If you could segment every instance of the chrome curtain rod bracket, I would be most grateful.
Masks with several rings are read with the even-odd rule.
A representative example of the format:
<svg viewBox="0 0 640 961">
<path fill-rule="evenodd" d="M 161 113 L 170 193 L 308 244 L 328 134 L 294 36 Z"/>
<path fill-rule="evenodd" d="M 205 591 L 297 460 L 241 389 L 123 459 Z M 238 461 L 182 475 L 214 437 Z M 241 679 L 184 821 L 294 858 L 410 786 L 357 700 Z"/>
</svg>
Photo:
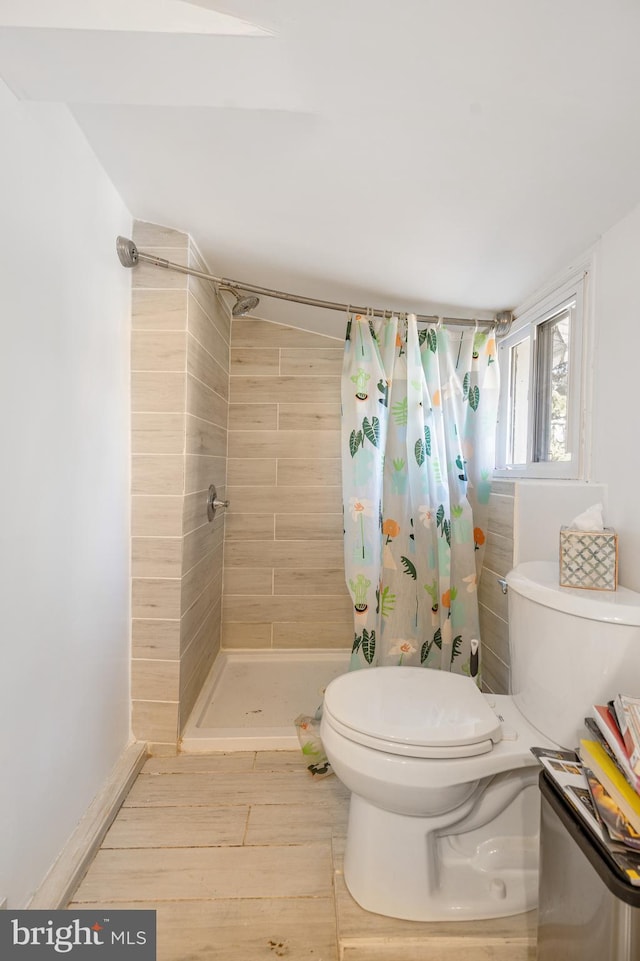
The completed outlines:
<svg viewBox="0 0 640 961">
<path fill-rule="evenodd" d="M 190 267 L 186 267 L 138 250 L 136 243 L 119 235 L 116 240 L 116 249 L 121 265 L 127 268 L 134 268 L 141 262 L 201 278 L 211 282 L 222 288 L 232 288 L 262 296 L 341 312 L 383 318 L 398 312 L 387 309 L 369 308 L 311 298 L 250 284 L 227 278 L 220 278 L 208 273 Z M 502 311 L 492 320 L 478 322 L 476 318 L 462 318 L 440 317 L 433 315 L 417 315 L 417 321 L 425 323 L 433 323 L 440 322 L 445 325 L 462 326 L 480 326 L 494 329 L 497 337 L 504 336 L 510 328 L 512 321 L 512 311 Z"/>
</svg>

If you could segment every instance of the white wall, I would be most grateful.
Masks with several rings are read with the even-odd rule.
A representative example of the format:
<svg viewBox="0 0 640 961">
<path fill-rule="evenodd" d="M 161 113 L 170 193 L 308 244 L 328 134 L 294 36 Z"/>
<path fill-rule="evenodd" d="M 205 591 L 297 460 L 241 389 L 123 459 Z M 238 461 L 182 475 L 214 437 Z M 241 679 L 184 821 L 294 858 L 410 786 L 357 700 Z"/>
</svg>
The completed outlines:
<svg viewBox="0 0 640 961">
<path fill-rule="evenodd" d="M 0 490 L 0 898 L 7 895 L 10 908 L 25 906 L 130 739 L 129 676 L 129 497 L 128 416 L 129 274 L 118 265 L 114 245 L 116 234 L 131 235 L 131 217 L 64 106 L 22 104 L 0 83 L 1 174 L 0 181 L 0 408 L 2 447 Z"/>
<path fill-rule="evenodd" d="M 589 507 L 601 501 L 606 509 L 607 497 L 606 486 L 575 481 L 556 481 L 545 479 L 541 480 L 519 480 L 516 484 L 514 512 L 514 564 L 535 560 L 549 560 L 557 563 L 559 558 L 559 533 L 561 527 L 570 525 L 573 519 Z M 608 513 L 605 509 L 605 523 L 609 526 Z"/>
<path fill-rule="evenodd" d="M 596 251 L 594 372 L 593 385 L 592 480 L 608 484 L 606 523 L 616 529 L 619 535 L 619 581 L 625 586 L 640 591 L 640 303 L 638 279 L 640 271 L 640 205 L 602 236 Z"/>
</svg>

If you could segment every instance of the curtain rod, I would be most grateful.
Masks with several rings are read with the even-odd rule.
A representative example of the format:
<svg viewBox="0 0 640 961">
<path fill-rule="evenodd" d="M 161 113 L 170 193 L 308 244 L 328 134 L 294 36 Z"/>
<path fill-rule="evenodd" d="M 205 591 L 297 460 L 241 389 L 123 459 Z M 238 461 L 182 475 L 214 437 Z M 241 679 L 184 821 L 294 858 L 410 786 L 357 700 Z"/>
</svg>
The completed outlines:
<svg viewBox="0 0 640 961">
<path fill-rule="evenodd" d="M 407 313 L 406 311 L 394 311 L 389 309 L 369 308 L 306 297 L 226 278 L 219 278 L 209 273 L 181 265 L 139 250 L 133 241 L 118 235 L 116 242 L 116 249 L 120 262 L 124 267 L 133 268 L 140 262 L 194 276 L 212 282 L 221 288 L 261 295 L 267 297 L 337 311 L 379 317 L 384 317 Z M 493 328 L 498 336 L 504 336 L 508 331 L 513 320 L 511 311 L 502 311 L 492 320 L 478 320 L 474 318 L 461 318 L 441 317 L 434 315 L 417 315 L 417 321 L 429 323 L 439 322 L 448 325 L 487 327 Z M 240 312 L 235 316 L 243 316 Z"/>
</svg>

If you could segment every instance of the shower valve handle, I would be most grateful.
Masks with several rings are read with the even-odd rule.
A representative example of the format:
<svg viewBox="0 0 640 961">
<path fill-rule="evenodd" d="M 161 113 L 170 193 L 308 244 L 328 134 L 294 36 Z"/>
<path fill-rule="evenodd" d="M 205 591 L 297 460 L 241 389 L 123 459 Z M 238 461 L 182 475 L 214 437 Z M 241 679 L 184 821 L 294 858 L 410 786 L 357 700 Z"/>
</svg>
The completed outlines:
<svg viewBox="0 0 640 961">
<path fill-rule="evenodd" d="M 217 496 L 217 491 L 215 485 L 211 484 L 209 488 L 207 500 L 207 512 L 208 520 L 211 521 L 214 519 L 217 509 L 222 508 L 226 508 L 230 505 L 228 500 L 219 500 Z"/>
</svg>

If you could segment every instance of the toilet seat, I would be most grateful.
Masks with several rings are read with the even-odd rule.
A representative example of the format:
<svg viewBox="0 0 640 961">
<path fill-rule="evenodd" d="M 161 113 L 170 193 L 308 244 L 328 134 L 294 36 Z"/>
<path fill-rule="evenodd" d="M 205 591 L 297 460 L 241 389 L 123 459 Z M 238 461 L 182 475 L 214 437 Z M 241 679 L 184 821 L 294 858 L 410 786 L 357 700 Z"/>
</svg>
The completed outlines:
<svg viewBox="0 0 640 961">
<path fill-rule="evenodd" d="M 502 737 L 500 721 L 472 680 L 467 677 L 424 668 L 395 666 L 365 669 L 340 676 L 330 683 L 325 693 L 324 708 L 326 722 L 345 738 L 370 748 L 392 754 L 418 758 L 460 758 L 489 753 Z"/>
</svg>

